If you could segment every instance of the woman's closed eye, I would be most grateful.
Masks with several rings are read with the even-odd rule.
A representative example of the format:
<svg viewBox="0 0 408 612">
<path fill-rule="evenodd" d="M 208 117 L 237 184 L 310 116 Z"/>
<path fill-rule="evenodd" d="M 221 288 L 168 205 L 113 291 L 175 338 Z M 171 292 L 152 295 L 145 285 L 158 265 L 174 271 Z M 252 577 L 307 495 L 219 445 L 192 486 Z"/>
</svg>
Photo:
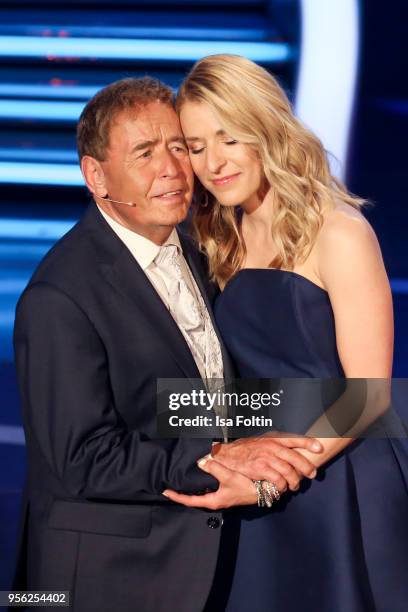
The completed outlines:
<svg viewBox="0 0 408 612">
<path fill-rule="evenodd" d="M 194 149 L 189 149 L 189 152 L 194 155 L 197 155 L 203 152 L 205 147 L 202 147 Z M 228 140 L 224 141 L 223 140 L 223 144 L 228 145 L 233 145 L 238 144 L 238 141 L 233 139 Z"/>
</svg>

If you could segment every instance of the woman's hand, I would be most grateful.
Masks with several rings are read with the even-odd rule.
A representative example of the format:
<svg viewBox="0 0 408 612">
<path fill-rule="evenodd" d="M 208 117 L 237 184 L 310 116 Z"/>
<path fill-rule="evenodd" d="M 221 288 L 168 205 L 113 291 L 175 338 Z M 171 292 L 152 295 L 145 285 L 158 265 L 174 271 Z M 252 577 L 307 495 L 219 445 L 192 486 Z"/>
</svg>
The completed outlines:
<svg viewBox="0 0 408 612">
<path fill-rule="evenodd" d="M 219 482 L 219 487 L 217 491 L 203 495 L 188 495 L 169 490 L 165 490 L 162 494 L 175 502 L 187 506 L 217 510 L 234 506 L 256 504 L 258 498 L 253 480 L 268 480 L 274 483 L 281 495 L 289 488 L 294 491 L 298 489 L 301 478 L 305 476 L 313 479 L 316 475 L 316 468 L 311 462 L 294 449 L 306 449 L 314 453 L 320 453 L 323 449 L 322 445 L 316 440 L 300 436 L 283 435 L 278 432 L 271 432 L 255 438 L 249 438 L 237 440 L 228 444 L 215 444 L 212 453 L 198 462 L 198 466 L 204 471 L 215 477 Z"/>
<path fill-rule="evenodd" d="M 313 439 L 301 436 L 293 436 L 276 432 L 270 432 L 258 437 L 240 439 L 227 444 L 218 444 L 213 447 L 211 454 L 217 461 L 230 470 L 237 472 L 251 479 L 258 480 L 268 480 L 276 485 L 279 491 L 284 491 L 288 488 L 293 491 L 299 490 L 301 478 L 306 477 L 312 480 L 316 475 L 316 467 L 310 459 L 297 451 L 302 448 L 316 454 L 322 451 L 323 447 L 320 443 Z"/>
<path fill-rule="evenodd" d="M 198 462 L 199 468 L 215 477 L 219 482 L 219 487 L 217 491 L 203 495 L 189 495 L 178 493 L 172 490 L 167 489 L 162 493 L 167 497 L 173 501 L 180 504 L 191 507 L 197 507 L 218 510 L 235 506 L 257 504 L 257 495 L 255 486 L 251 479 L 246 477 L 239 473 L 229 469 L 210 456 L 207 456 Z"/>
</svg>

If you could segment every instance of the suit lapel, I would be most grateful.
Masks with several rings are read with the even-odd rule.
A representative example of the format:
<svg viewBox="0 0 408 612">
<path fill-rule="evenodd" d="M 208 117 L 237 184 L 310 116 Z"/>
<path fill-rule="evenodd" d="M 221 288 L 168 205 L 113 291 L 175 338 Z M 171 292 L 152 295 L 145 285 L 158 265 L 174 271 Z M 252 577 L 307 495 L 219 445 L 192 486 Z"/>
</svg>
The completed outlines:
<svg viewBox="0 0 408 612">
<path fill-rule="evenodd" d="M 165 350 L 169 352 L 176 361 L 187 378 L 201 378 L 193 357 L 183 336 L 176 323 L 144 272 L 125 247 L 113 266 L 103 265 L 103 271 L 106 277 L 116 290 L 124 294 L 132 301 L 145 320 L 146 324 L 150 326 L 152 334 L 159 337 Z"/>
<path fill-rule="evenodd" d="M 105 221 L 95 205 L 91 204 L 80 222 L 84 230 L 91 233 L 102 273 L 106 279 L 117 291 L 131 300 L 140 317 L 136 324 L 144 324 L 151 329 L 152 336 L 157 338 L 162 345 L 164 351 L 168 353 L 170 358 L 175 360 L 184 374 L 188 378 L 201 378 L 193 357 L 183 336 L 173 318 L 144 272 L 122 241 Z"/>
</svg>

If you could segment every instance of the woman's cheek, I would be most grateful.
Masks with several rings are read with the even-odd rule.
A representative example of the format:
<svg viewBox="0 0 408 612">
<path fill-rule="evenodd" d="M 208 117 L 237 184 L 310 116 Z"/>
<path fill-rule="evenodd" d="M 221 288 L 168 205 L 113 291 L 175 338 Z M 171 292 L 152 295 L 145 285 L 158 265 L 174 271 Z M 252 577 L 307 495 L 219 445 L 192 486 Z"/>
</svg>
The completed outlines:
<svg viewBox="0 0 408 612">
<path fill-rule="evenodd" d="M 193 155 L 190 154 L 190 161 L 194 172 L 198 177 L 201 180 L 203 172 L 203 164 L 199 159 L 198 161 L 197 156 Z"/>
</svg>

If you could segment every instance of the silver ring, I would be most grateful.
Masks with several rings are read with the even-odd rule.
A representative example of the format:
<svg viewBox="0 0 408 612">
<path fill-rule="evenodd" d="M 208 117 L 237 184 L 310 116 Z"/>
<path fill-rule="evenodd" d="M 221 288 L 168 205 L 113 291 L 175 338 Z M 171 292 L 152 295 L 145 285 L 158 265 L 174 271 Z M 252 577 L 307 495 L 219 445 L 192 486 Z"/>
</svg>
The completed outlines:
<svg viewBox="0 0 408 612">
<path fill-rule="evenodd" d="M 270 481 L 264 480 L 263 482 L 264 486 L 263 491 L 265 500 L 265 504 L 266 504 L 268 508 L 272 507 L 274 501 L 274 497 L 272 488 L 272 484 Z"/>
<path fill-rule="evenodd" d="M 272 495 L 275 501 L 278 501 L 280 498 L 281 497 L 278 489 L 275 483 L 270 483 L 270 484 Z"/>
</svg>

